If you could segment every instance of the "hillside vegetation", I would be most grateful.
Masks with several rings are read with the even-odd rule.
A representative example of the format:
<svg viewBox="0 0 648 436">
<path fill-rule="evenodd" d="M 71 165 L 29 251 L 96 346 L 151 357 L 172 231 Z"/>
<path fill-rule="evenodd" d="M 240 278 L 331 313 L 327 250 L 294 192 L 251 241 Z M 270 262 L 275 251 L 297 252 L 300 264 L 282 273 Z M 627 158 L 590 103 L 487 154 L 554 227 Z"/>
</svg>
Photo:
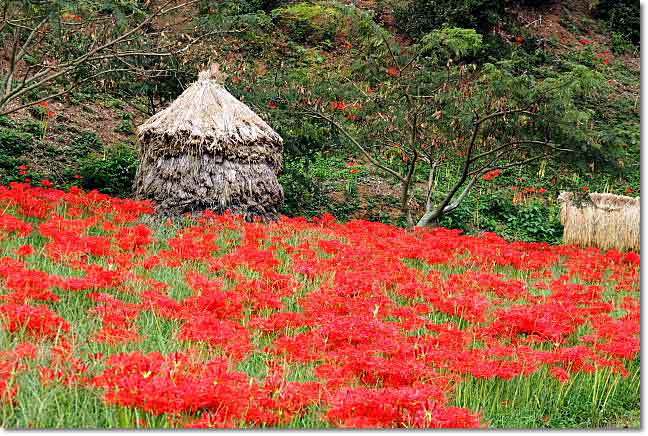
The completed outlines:
<svg viewBox="0 0 648 436">
<path fill-rule="evenodd" d="M 32 74 L 39 65 L 64 64 L 96 46 L 98 30 L 109 29 L 115 36 L 141 25 L 133 42 L 121 42 L 96 61 L 81 65 L 7 103 L 4 110 L 39 100 L 71 87 L 70 92 L 0 118 L 0 182 L 47 179 L 59 187 L 76 185 L 114 195 L 129 196 L 138 160 L 135 127 L 178 95 L 208 63 L 219 62 L 227 73 L 226 88 L 265 118 L 285 138 L 285 165 L 281 180 L 286 193 L 285 215 L 311 216 L 329 212 L 341 219 L 362 218 L 410 226 L 430 207 L 442 206 L 458 181 L 464 183 L 444 205 L 453 211 L 433 219 L 437 223 L 471 232 L 492 230 L 510 238 L 559 242 L 561 231 L 555 198 L 560 190 L 588 190 L 634 195 L 639 193 L 639 111 L 638 14 L 633 2 L 463 0 L 458 2 L 415 0 L 337 1 L 238 0 L 173 2 L 169 13 L 156 15 L 165 2 L 87 1 L 79 2 L 51 2 L 50 6 L 20 6 L 22 2 L 10 2 L 17 17 L 37 17 L 50 13 L 52 31 L 33 38 L 28 55 L 16 64 L 16 76 Z M 516 146 L 480 173 L 475 166 L 475 181 L 460 178 L 474 116 L 533 104 L 536 121 L 511 115 L 481 130 L 475 147 L 493 149 L 508 141 L 529 140 L 547 142 L 567 151 L 559 153 L 531 144 Z M 5 42 L 4 68 L 10 63 L 12 42 L 25 42 L 30 33 L 7 26 L 0 34 Z M 140 56 L 132 53 L 156 52 L 164 48 L 169 56 Z M 413 90 L 429 96 L 416 101 Z M 354 141 L 368 151 L 377 167 Z"/>
</svg>

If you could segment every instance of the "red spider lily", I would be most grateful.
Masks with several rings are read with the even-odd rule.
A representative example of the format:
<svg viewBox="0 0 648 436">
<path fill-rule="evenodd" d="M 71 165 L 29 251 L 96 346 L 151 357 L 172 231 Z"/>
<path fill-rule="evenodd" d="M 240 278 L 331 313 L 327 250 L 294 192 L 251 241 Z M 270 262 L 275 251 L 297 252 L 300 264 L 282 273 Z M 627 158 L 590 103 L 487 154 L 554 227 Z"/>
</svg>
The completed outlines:
<svg viewBox="0 0 648 436">
<path fill-rule="evenodd" d="M 34 248 L 30 245 L 22 245 L 16 250 L 16 254 L 20 257 L 25 257 L 30 255 L 34 253 Z"/>
<path fill-rule="evenodd" d="M 27 223 L 22 220 L 11 215 L 0 215 L 0 234 L 0 238 L 2 237 L 2 233 L 8 234 L 11 233 L 16 233 L 21 236 L 24 237 L 28 236 L 32 231 L 33 228 L 31 224 Z"/>
<path fill-rule="evenodd" d="M 0 351 L 0 403 L 13 403 L 18 395 L 19 389 L 16 376 L 29 369 L 25 361 L 37 358 L 37 348 L 34 344 L 28 343 L 21 343 L 12 350 L 8 350 Z"/>
<path fill-rule="evenodd" d="M 163 240 L 139 219 L 153 210 L 151 203 L 119 199 L 75 188 L 66 191 L 16 182 L 0 190 L 0 237 L 7 248 L 0 261 L 0 319 L 11 341 L 26 335 L 39 341 L 0 353 L 0 398 L 9 402 L 19 393 L 20 377 L 28 358 L 48 357 L 47 364 L 32 365 L 44 386 L 99 387 L 106 403 L 168 416 L 170 425 L 192 427 L 283 426 L 317 408 L 330 425 L 348 427 L 482 427 L 477 411 L 451 406 L 454 388 L 467 378 L 510 380 L 535 374 L 570 384 L 578 373 L 595 373 L 605 367 L 621 377 L 628 376 L 627 362 L 638 357 L 640 349 L 640 254 L 542 243 L 510 242 L 491 232 L 474 237 L 444 228 L 404 230 L 384 224 L 355 220 L 343 224 L 329 214 L 313 219 L 283 217 L 272 224 L 249 223 L 234 215 L 207 213 L 181 228 L 161 228 L 174 234 Z M 138 340 L 151 347 L 142 315 L 178 328 L 169 332 L 181 353 L 150 353 L 104 354 L 88 352 L 78 340 L 77 320 L 72 325 L 55 310 L 63 296 L 88 305 L 86 317 L 101 322 L 87 337 L 113 347 L 138 347 Z M 299 362 L 312 371 L 312 382 L 288 382 L 291 367 Z M 260 375 L 252 377 L 235 369 L 252 356 L 263 363 Z M 56 275 L 41 270 L 44 265 L 56 265 Z M 519 191 L 542 195 L 542 188 L 526 188 Z"/>
<path fill-rule="evenodd" d="M 552 376 L 553 376 L 562 383 L 565 383 L 569 381 L 570 377 L 570 375 L 564 368 L 560 367 L 551 367 L 550 372 Z"/>
<path fill-rule="evenodd" d="M 0 317 L 3 321 L 6 329 L 11 332 L 15 332 L 23 330 L 37 337 L 54 337 L 68 331 L 70 327 L 69 323 L 54 312 L 46 307 L 42 306 L 33 306 L 22 304 L 7 303 L 0 305 Z"/>
<path fill-rule="evenodd" d="M 303 313 L 295 312 L 278 312 L 271 314 L 268 318 L 260 317 L 255 317 L 250 320 L 250 327 L 258 329 L 266 333 L 287 331 L 285 329 L 296 329 L 307 324 L 307 318 Z"/>
<path fill-rule="evenodd" d="M 56 112 L 50 109 L 49 108 L 49 103 L 48 101 L 44 101 L 37 104 L 37 106 L 39 106 L 46 110 L 46 118 L 51 118 L 55 116 L 56 114 Z"/>
<path fill-rule="evenodd" d="M 606 51 L 598 53 L 595 54 L 595 58 L 600 60 L 603 64 L 607 65 L 613 60 L 613 56 L 610 50 L 606 50 Z"/>
<path fill-rule="evenodd" d="M 136 406 L 155 414 L 165 413 L 174 415 L 187 412 L 206 411 L 202 420 L 191 422 L 187 426 L 218 426 L 233 427 L 236 421 L 244 421 L 259 425 L 275 425 L 282 421 L 275 410 L 279 401 L 273 398 L 263 385 L 255 384 L 243 373 L 229 370 L 227 361 L 220 359 L 204 362 L 198 361 L 188 354 L 178 353 L 168 356 L 163 356 L 158 353 L 147 354 L 133 353 L 113 356 L 107 361 L 107 369 L 91 382 L 96 386 L 105 388 L 105 398 L 108 402 L 125 406 Z M 307 405 L 311 400 L 302 399 L 285 410 L 289 412 Z M 290 383 L 288 389 L 298 384 Z M 311 395 L 315 394 L 314 390 L 308 389 Z"/>
<path fill-rule="evenodd" d="M 0 269 L 0 277 L 4 279 L 4 286 L 12 292 L 2 297 L 2 299 L 16 303 L 23 303 L 31 300 L 54 301 L 60 300 L 58 296 L 52 292 L 52 288 L 60 283 L 58 277 L 52 276 L 42 271 L 26 269 L 21 262 L 16 262 L 9 259 L 5 259 L 5 264 Z"/>
<path fill-rule="evenodd" d="M 194 341 L 202 341 L 207 343 L 212 346 L 222 348 L 228 355 L 232 355 L 235 359 L 240 360 L 253 349 L 249 337 L 249 333 L 245 328 L 238 324 L 231 321 L 214 319 L 209 315 L 203 315 L 201 316 L 195 316 L 186 321 L 179 333 L 178 339 Z"/>
<path fill-rule="evenodd" d="M 80 16 L 72 13 L 67 12 L 61 15 L 64 20 L 70 21 L 74 21 L 79 22 L 83 20 L 84 19 Z"/>
<path fill-rule="evenodd" d="M 482 179 L 488 181 L 492 180 L 496 178 L 500 175 L 502 174 L 502 170 L 498 169 L 493 170 L 489 171 L 482 176 Z"/>
<path fill-rule="evenodd" d="M 392 77 L 396 77 L 400 76 L 400 70 L 398 67 L 392 66 L 388 68 L 387 69 L 386 71 L 388 75 Z"/>
<path fill-rule="evenodd" d="M 332 399 L 332 406 L 327 415 L 327 419 L 333 423 L 346 427 L 359 428 L 385 428 L 405 426 L 430 428 L 437 427 L 443 428 L 462 427 L 480 427 L 479 415 L 475 415 L 464 409 L 441 406 L 444 400 L 443 392 L 433 387 L 427 387 L 418 389 L 410 388 L 373 390 L 361 388 L 342 390 L 337 396 Z"/>
<path fill-rule="evenodd" d="M 119 229 L 115 235 L 115 239 L 117 240 L 117 245 L 123 250 L 129 252 L 133 252 L 136 254 L 144 254 L 146 251 L 146 247 L 153 241 L 152 236 L 152 230 L 146 226 L 140 224 L 132 227 L 127 227 Z"/>
</svg>

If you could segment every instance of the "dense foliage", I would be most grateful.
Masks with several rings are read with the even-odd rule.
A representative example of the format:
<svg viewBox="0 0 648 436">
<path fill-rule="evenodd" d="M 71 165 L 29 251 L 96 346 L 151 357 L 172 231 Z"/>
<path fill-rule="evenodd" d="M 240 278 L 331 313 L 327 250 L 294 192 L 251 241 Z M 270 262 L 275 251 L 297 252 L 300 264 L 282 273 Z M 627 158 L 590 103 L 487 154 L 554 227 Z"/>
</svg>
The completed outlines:
<svg viewBox="0 0 648 436">
<path fill-rule="evenodd" d="M 599 0 L 596 7 L 596 11 L 599 16 L 607 22 L 611 30 L 630 40 L 635 44 L 638 44 L 640 40 L 640 3 L 632 0 Z"/>
<path fill-rule="evenodd" d="M 405 2 L 397 9 L 395 14 L 398 25 L 404 31 L 414 37 L 420 37 L 434 30 L 444 26 L 469 28 L 476 29 L 481 33 L 490 31 L 503 17 L 505 4 L 503 0 L 414 0 Z"/>
<path fill-rule="evenodd" d="M 164 0 L 10 0 L 0 3 L 2 58 L 0 65 L 0 425 L 4 428 L 355 427 L 579 428 L 640 427 L 640 255 L 563 245 L 557 196 L 561 191 L 604 192 L 640 195 L 640 137 L 639 2 L 628 0 Z M 250 223 L 231 215 L 217 216 L 212 213 L 163 222 L 151 215 L 152 204 L 129 199 L 139 158 L 135 127 L 172 101 L 212 62 L 220 63 L 226 88 L 268 122 L 284 138 L 284 215 L 277 223 Z M 412 227 L 416 222 L 441 226 L 433 229 Z"/>
<path fill-rule="evenodd" d="M 444 163 L 435 173 L 432 196 L 427 194 L 431 163 L 421 161 L 414 167 L 406 205 L 416 219 L 425 212 L 429 197 L 438 205 L 460 180 L 461 150 L 476 113 L 482 115 L 490 109 L 528 103 L 559 81 L 566 86 L 537 108 L 545 112 L 531 124 L 521 117 L 504 120 L 484 135 L 483 146 L 497 148 L 507 138 L 549 139 L 572 151 L 534 161 L 521 168 L 506 167 L 500 174 L 477 178 L 458 206 L 439 222 L 473 232 L 493 230 L 510 237 L 557 242 L 556 197 L 560 190 L 587 189 L 633 195 L 639 193 L 639 73 L 628 61 L 634 50 L 629 41 L 638 26 L 625 11 L 631 3 L 599 1 L 592 11 L 573 2 L 477 0 L 432 2 L 425 0 L 384 0 L 354 5 L 332 0 L 302 1 L 274 0 L 218 1 L 202 0 L 189 10 L 178 9 L 168 18 L 148 22 L 135 49 L 148 50 L 170 44 L 183 49 L 161 58 L 122 57 L 138 69 L 161 71 L 136 81 L 133 70 L 106 72 L 105 78 L 80 83 L 67 98 L 59 97 L 33 109 L 29 116 L 0 122 L 0 178 L 4 181 L 48 178 L 58 186 L 78 185 L 121 196 L 130 195 L 128 180 L 136 164 L 135 126 L 180 93 L 206 63 L 218 60 L 227 72 L 226 88 L 265 118 L 285 138 L 285 169 L 281 177 L 287 197 L 284 212 L 293 216 L 332 213 L 341 219 L 357 217 L 404 225 L 401 181 L 372 166 L 345 135 L 331 124 L 305 114 L 315 108 L 332 119 L 373 151 L 385 165 L 406 175 L 412 161 L 409 143 L 412 108 L 405 99 L 418 91 L 435 91 L 429 111 L 419 116 L 418 147 L 436 145 L 433 155 Z M 86 51 L 97 37 L 80 29 L 90 29 L 93 22 L 111 17 L 110 37 L 139 25 L 154 13 L 155 6 L 136 1 L 58 1 L 20 10 L 35 24 L 46 7 L 51 21 L 60 20 L 60 29 L 39 39 L 32 61 L 39 65 L 53 52 L 64 62 Z M 74 74 L 74 84 L 123 62 L 112 59 L 78 69 Z M 25 95 L 24 104 L 54 93 L 69 81 L 64 76 Z M 541 25 L 527 17 L 555 14 L 561 14 L 559 23 Z M 519 148 L 514 156 L 523 159 L 548 149 Z M 544 190 L 535 196 L 517 197 L 512 188 Z M 77 120 L 96 114 L 100 131 Z M 542 32 L 557 25 L 569 33 L 546 34 Z M 13 33 L 3 32 L 6 48 L 11 48 Z M 17 30 L 19 42 L 26 42 L 28 29 Z M 483 193 L 492 191 L 509 192 L 496 198 Z M 78 107 L 88 111 L 68 115 L 67 110 Z M 519 219 L 527 208 L 535 218 Z M 19 177 L 17 167 L 27 165 L 26 174 Z M 99 115 L 109 118 L 110 128 L 103 124 Z M 405 67 L 415 57 L 414 64 L 401 72 L 396 66 Z M 461 196 L 467 180 L 454 198 Z M 98 132 L 99 142 L 89 137 Z"/>
</svg>

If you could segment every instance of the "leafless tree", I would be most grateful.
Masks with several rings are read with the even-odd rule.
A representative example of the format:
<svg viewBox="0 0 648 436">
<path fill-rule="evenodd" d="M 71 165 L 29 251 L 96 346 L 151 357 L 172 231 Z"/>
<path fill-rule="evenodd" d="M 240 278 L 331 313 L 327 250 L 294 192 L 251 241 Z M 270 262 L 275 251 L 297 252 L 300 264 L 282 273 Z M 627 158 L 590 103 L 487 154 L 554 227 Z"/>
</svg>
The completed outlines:
<svg viewBox="0 0 648 436">
<path fill-rule="evenodd" d="M 304 114 L 322 120 L 344 135 L 369 163 L 398 182 L 400 186 L 399 204 L 402 214 L 409 226 L 435 226 L 443 216 L 456 210 L 474 186 L 489 172 L 528 165 L 573 150 L 559 146 L 537 129 L 525 133 L 520 127 L 525 124 L 532 125 L 547 115 L 542 112 L 552 93 L 541 94 L 537 99 L 520 104 L 489 96 L 473 82 L 477 79 L 468 75 L 466 66 L 454 66 L 448 61 L 442 74 L 443 79 L 429 90 L 416 86 L 417 74 L 425 69 L 417 65 L 418 52 L 401 64 L 387 40 L 383 38 L 392 67 L 395 84 L 391 96 L 404 105 L 399 116 L 392 115 L 386 124 L 393 124 L 403 158 L 395 163 L 384 159 L 389 139 L 373 132 L 363 135 L 356 134 L 344 123 L 320 106 L 314 105 Z M 467 104 L 463 110 L 473 121 L 464 124 L 457 119 L 448 119 L 444 113 L 448 103 L 438 96 L 446 93 L 450 88 L 458 92 L 449 95 L 455 105 L 462 105 L 463 94 L 470 95 L 481 92 L 484 96 L 483 106 L 470 112 Z M 427 172 L 424 213 L 418 219 L 414 218 L 411 205 L 417 172 L 422 165 Z M 459 175 L 442 193 L 437 190 L 437 176 L 440 169 L 451 164 Z M 444 131 L 438 131 L 435 126 L 445 124 Z M 557 86 L 567 86 L 568 81 Z"/>
<path fill-rule="evenodd" d="M 463 149 L 460 176 L 449 189 L 442 193 L 440 201 L 435 201 L 437 171 L 445 165 L 450 163 L 456 166 L 456 161 L 449 160 L 447 153 L 455 153 L 457 149 L 448 149 L 441 151 L 422 145 L 419 130 L 416 111 L 412 111 L 411 121 L 407 123 L 410 129 L 405 135 L 410 139 L 404 145 L 408 157 L 399 168 L 395 169 L 383 162 L 379 150 L 384 150 L 384 144 L 372 145 L 364 145 L 337 121 L 327 114 L 317 111 L 307 113 L 311 116 L 324 120 L 340 132 L 359 150 L 369 163 L 397 180 L 400 185 L 400 195 L 399 202 L 401 211 L 409 226 L 435 226 L 441 217 L 455 210 L 478 181 L 490 171 L 528 165 L 538 160 L 552 158 L 563 152 L 572 150 L 560 147 L 548 140 L 529 140 L 521 139 L 500 143 L 493 140 L 490 144 L 486 144 L 482 135 L 485 125 L 492 120 L 523 113 L 529 116 L 536 116 L 533 112 L 520 109 L 512 109 L 494 112 L 482 116 L 476 115 L 471 135 Z M 410 205 L 416 167 L 422 164 L 429 168 L 425 196 L 425 212 L 415 222 Z M 537 149 L 530 157 L 521 150 L 531 145 Z M 368 150 L 379 151 L 374 154 Z"/>
<path fill-rule="evenodd" d="M 175 31 L 180 24 L 186 24 L 193 14 L 179 14 L 190 10 L 199 0 L 180 1 L 176 0 L 167 0 L 140 20 L 135 17 L 126 17 L 131 24 L 119 27 L 114 16 L 108 15 L 85 18 L 72 14 L 51 14 L 47 9 L 48 1 L 39 2 L 44 6 L 40 9 L 26 9 L 17 2 L 6 0 L 1 11 L 0 38 L 4 43 L 4 61 L 0 63 L 0 115 L 5 115 L 64 95 L 85 83 L 98 80 L 111 74 L 129 74 L 142 79 L 168 74 L 169 70 L 144 59 L 161 59 L 180 55 L 202 39 L 221 31 L 207 32 L 194 36 Z M 53 51 L 50 41 L 53 32 L 69 40 L 76 34 L 83 34 L 92 40 L 83 53 L 70 55 Z"/>
</svg>

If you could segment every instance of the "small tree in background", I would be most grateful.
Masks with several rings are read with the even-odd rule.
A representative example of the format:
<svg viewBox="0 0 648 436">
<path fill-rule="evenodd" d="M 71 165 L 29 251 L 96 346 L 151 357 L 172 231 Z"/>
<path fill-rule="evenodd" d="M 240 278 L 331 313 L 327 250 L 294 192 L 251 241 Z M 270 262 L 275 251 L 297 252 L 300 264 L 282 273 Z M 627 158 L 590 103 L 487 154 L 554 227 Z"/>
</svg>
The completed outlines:
<svg viewBox="0 0 648 436">
<path fill-rule="evenodd" d="M 306 113 L 325 121 L 335 128 L 377 168 L 400 184 L 400 207 L 407 224 L 423 226 L 436 225 L 443 216 L 455 210 L 474 186 L 484 178 L 491 179 L 507 168 L 531 165 L 540 161 L 549 161 L 563 154 L 578 155 L 597 144 L 596 132 L 591 128 L 589 111 L 580 108 L 580 98 L 604 88 L 599 74 L 583 66 L 575 65 L 565 71 L 540 79 L 524 73 L 518 74 L 505 62 L 486 64 L 479 68 L 468 61 L 481 47 L 481 36 L 471 29 L 447 28 L 428 33 L 416 44 L 406 48 L 397 44 L 378 29 L 373 45 L 378 49 L 368 55 L 361 77 L 372 69 L 387 79 L 365 89 L 358 83 L 352 106 L 363 108 L 361 113 L 350 117 L 338 105 L 313 105 Z M 425 212 L 418 218 L 413 217 L 410 201 L 421 176 L 425 177 Z M 443 168 L 455 176 L 449 186 L 441 187 L 437 185 L 438 173 Z"/>
</svg>

